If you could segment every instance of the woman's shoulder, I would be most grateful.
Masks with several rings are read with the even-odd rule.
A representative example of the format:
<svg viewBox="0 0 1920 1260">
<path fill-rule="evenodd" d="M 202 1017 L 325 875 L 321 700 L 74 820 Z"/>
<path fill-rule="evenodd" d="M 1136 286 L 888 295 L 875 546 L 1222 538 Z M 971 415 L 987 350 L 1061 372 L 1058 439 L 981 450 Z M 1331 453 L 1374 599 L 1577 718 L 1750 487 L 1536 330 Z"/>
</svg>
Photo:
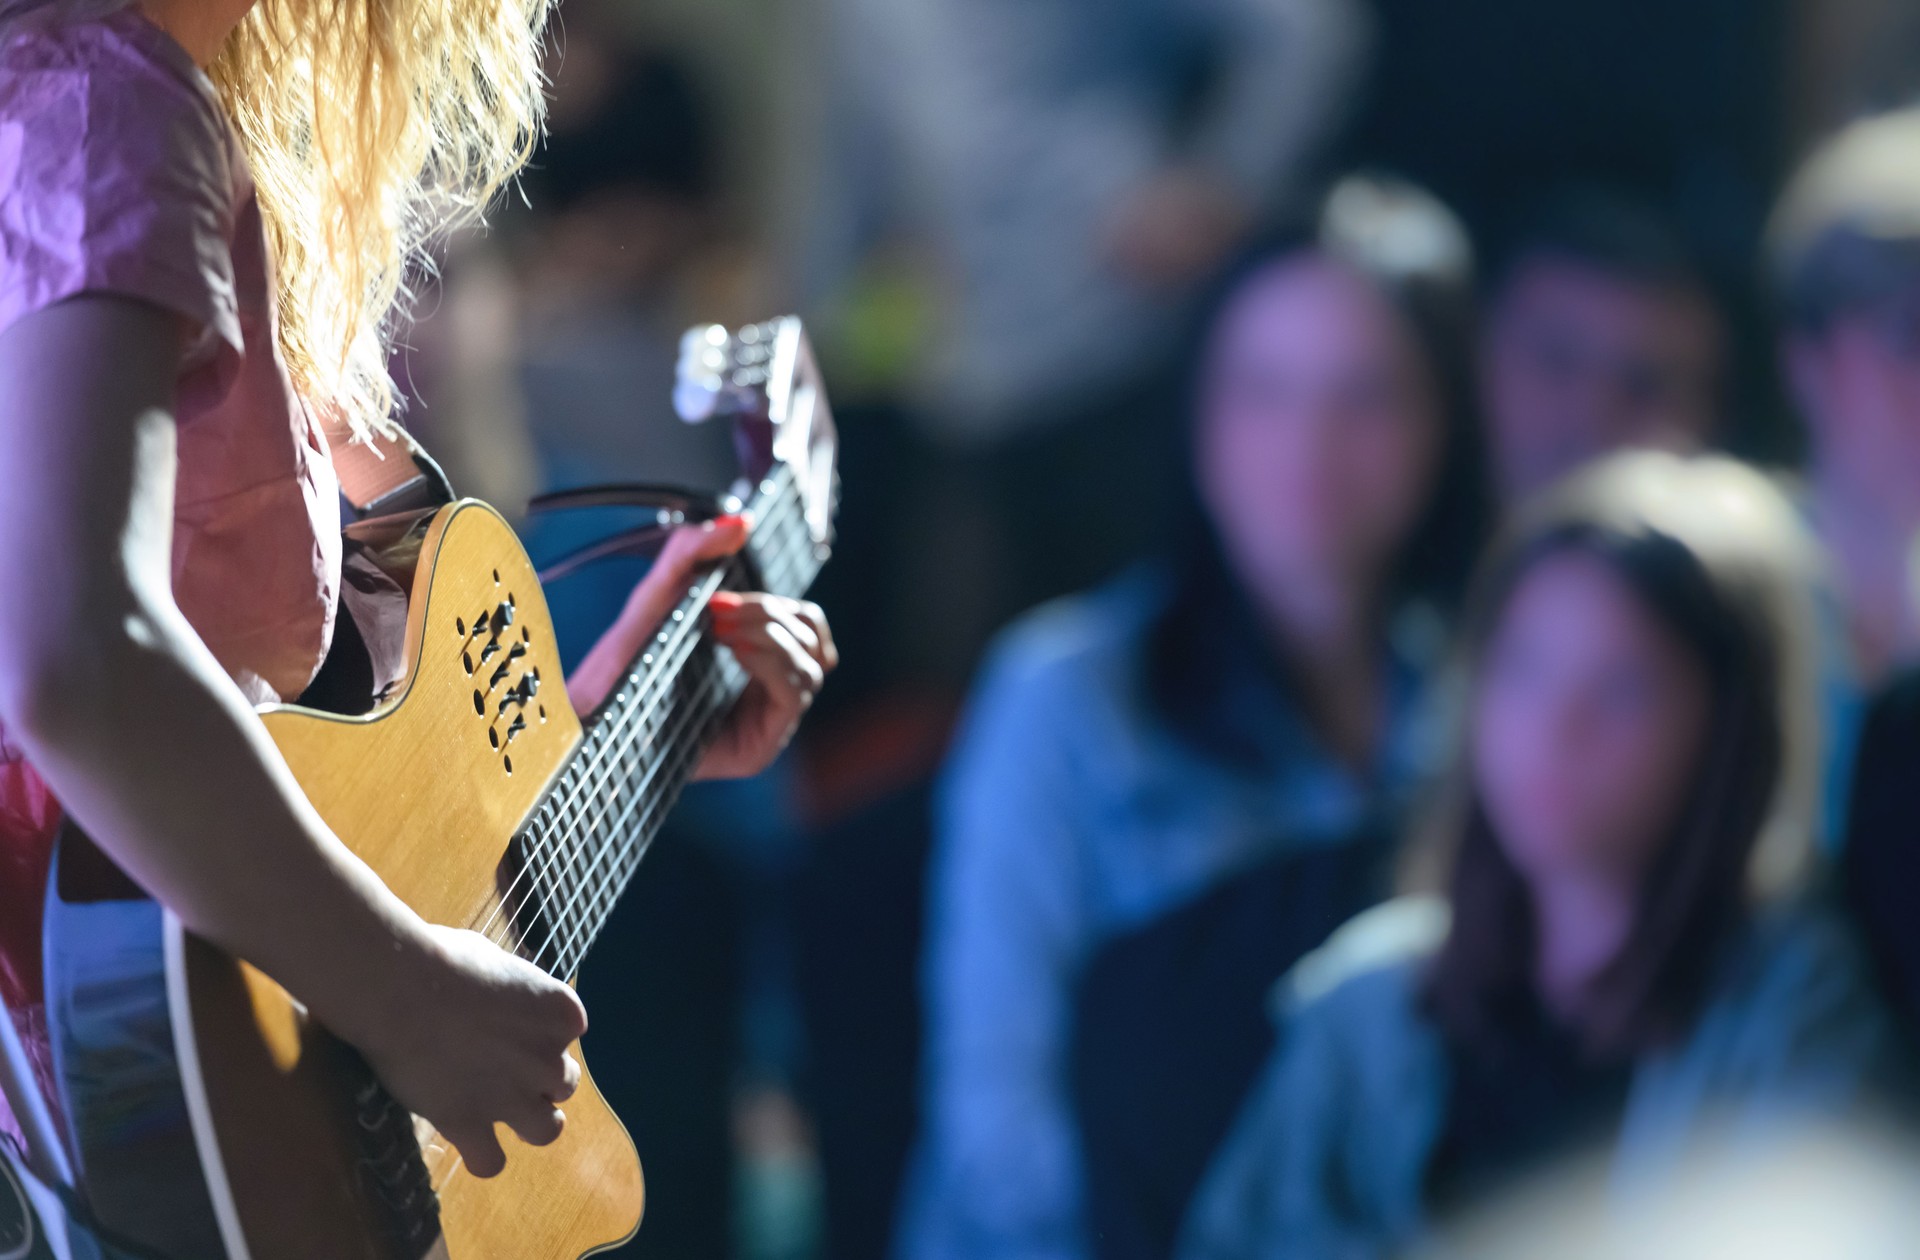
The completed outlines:
<svg viewBox="0 0 1920 1260">
<path fill-rule="evenodd" d="M 1132 684 L 1144 644 L 1171 595 L 1171 583 L 1159 566 L 1144 565 L 1128 570 L 1100 587 L 1050 601 L 1024 614 L 999 634 L 987 654 L 975 691 L 976 703 L 1027 711 L 1067 700 L 1090 702 L 1105 696 L 1117 700 Z"/>
<path fill-rule="evenodd" d="M 8 206 L 0 221 L 0 326 L 82 291 L 122 294 L 177 311 L 199 327 L 240 348 L 230 250 L 244 165 L 211 85 L 173 39 L 130 7 L 90 19 L 72 16 L 74 6 L 57 0 L 0 24 L 0 202 Z"/>
<path fill-rule="evenodd" d="M 65 6 L 56 2 L 0 24 L 0 153 L 10 192 L 102 197 L 147 185 L 207 190 L 216 198 L 230 201 L 235 180 L 233 134 L 210 81 L 171 37 L 131 7 L 83 20 L 64 16 Z M 88 205 L 95 216 L 104 208 Z"/>
<path fill-rule="evenodd" d="M 1689 1044 L 1700 1062 L 1741 1064 L 1741 1071 L 1792 1075 L 1831 1068 L 1833 1064 L 1885 1064 L 1904 1056 L 1899 1028 L 1882 996 L 1868 956 L 1851 921 L 1823 885 L 1757 908 L 1727 954 Z"/>
<path fill-rule="evenodd" d="M 1136 650 L 1172 597 L 1172 584 L 1163 566 L 1143 563 L 1126 570 L 1100 586 L 1051 600 L 1022 615 L 996 638 L 990 659 L 1000 667 L 1035 673 L 1097 669 Z"/>
</svg>

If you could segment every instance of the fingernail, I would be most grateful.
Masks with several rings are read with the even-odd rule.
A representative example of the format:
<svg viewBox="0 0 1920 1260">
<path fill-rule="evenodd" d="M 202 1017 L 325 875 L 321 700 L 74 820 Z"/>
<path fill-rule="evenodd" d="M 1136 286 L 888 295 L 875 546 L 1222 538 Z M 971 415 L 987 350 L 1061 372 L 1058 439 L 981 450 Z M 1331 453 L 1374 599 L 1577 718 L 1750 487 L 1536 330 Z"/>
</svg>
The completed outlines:
<svg viewBox="0 0 1920 1260">
<path fill-rule="evenodd" d="M 715 517 L 709 523 L 709 527 L 716 530 L 724 528 L 748 528 L 750 524 L 749 517 L 744 513 L 733 513 Z"/>
</svg>

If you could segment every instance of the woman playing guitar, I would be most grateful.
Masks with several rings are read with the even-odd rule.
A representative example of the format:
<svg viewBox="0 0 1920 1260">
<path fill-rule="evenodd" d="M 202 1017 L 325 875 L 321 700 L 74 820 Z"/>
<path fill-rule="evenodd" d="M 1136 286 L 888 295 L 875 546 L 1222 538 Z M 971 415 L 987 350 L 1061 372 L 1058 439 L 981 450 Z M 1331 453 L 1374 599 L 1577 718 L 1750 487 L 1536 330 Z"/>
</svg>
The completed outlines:
<svg viewBox="0 0 1920 1260">
<path fill-rule="evenodd" d="M 579 1070 L 564 1052 L 587 1018 L 568 986 L 474 934 L 425 923 L 326 828 L 267 737 L 253 705 L 300 695 L 328 653 L 342 596 L 339 485 L 326 434 L 387 438 L 387 459 L 401 459 L 385 362 L 401 277 L 424 241 L 482 208 L 522 162 L 542 121 L 538 51 L 548 0 L 24 0 L 0 0 L 0 973 L 32 1046 L 38 1035 L 39 903 L 63 813 L 196 934 L 257 965 L 362 1054 L 404 1106 L 430 1120 L 481 1177 L 504 1166 L 496 1122 L 536 1145 L 558 1137 Z M 768 595 L 716 595 L 713 631 L 752 677 L 748 692 L 700 768 L 707 777 L 753 774 L 779 752 L 837 657 L 818 608 Z M 699 566 L 741 547 L 744 522 L 727 518 L 676 534 L 617 622 L 568 680 L 576 709 L 593 710 Z"/>
</svg>

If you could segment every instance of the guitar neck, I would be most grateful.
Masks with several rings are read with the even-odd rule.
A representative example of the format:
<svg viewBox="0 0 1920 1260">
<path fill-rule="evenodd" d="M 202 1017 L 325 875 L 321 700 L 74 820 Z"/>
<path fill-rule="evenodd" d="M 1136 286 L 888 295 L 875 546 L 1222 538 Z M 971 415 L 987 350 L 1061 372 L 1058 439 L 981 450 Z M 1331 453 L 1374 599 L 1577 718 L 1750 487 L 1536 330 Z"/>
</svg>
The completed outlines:
<svg viewBox="0 0 1920 1260">
<path fill-rule="evenodd" d="M 719 723 L 747 685 L 745 672 L 707 633 L 704 613 L 716 590 L 755 589 L 791 596 L 805 594 L 826 558 L 808 531 L 791 473 L 782 465 L 761 484 L 749 508 L 754 525 L 742 555 L 700 577 L 602 706 L 587 719 L 585 736 L 515 839 L 512 912 L 527 956 L 552 974 L 567 979 L 575 974 L 693 771 Z"/>
</svg>

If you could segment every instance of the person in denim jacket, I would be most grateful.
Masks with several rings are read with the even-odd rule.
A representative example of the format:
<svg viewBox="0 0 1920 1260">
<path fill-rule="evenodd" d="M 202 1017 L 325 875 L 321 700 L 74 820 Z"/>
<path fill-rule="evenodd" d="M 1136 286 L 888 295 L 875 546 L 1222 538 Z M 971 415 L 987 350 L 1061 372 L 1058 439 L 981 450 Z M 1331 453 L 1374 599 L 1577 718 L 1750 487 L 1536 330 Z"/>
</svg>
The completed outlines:
<svg viewBox="0 0 1920 1260">
<path fill-rule="evenodd" d="M 1815 890 L 1807 868 L 1818 751 L 1804 724 L 1813 702 L 1801 565 L 1806 547 L 1786 501 L 1758 474 L 1729 462 L 1639 453 L 1593 467 L 1525 516 L 1484 574 L 1467 630 L 1468 718 L 1456 784 L 1433 838 L 1452 863 L 1446 894 L 1392 902 L 1355 920 L 1295 968 L 1282 988 L 1283 1040 L 1185 1225 L 1182 1260 L 1326 1260 L 1386 1256 L 1430 1240 L 1437 1227 L 1577 1155 L 1600 1154 L 1616 1205 L 1658 1186 L 1709 1138 L 1747 1149 L 1802 1122 L 1843 1118 L 1898 1082 L 1900 1048 L 1850 929 Z"/>
<path fill-rule="evenodd" d="M 1415 611 L 1458 576 L 1477 541 L 1478 453 L 1467 408 L 1468 254 L 1458 224 L 1425 193 L 1390 181 L 1356 178 L 1337 185 L 1314 220 L 1257 247 L 1224 277 L 1200 321 L 1193 351 L 1190 541 L 1170 562 L 1125 575 L 1102 590 L 1040 609 L 1004 636 L 980 680 L 941 791 L 926 964 L 928 1044 L 924 1123 L 898 1250 L 914 1259 L 1085 1256 L 1093 1246 L 1070 1060 L 1077 983 L 1106 945 L 1282 853 L 1329 853 L 1384 827 L 1426 764 L 1417 718 L 1435 635 Z M 1248 997 L 1257 1018 L 1261 993 L 1285 968 L 1281 961 Z"/>
</svg>

